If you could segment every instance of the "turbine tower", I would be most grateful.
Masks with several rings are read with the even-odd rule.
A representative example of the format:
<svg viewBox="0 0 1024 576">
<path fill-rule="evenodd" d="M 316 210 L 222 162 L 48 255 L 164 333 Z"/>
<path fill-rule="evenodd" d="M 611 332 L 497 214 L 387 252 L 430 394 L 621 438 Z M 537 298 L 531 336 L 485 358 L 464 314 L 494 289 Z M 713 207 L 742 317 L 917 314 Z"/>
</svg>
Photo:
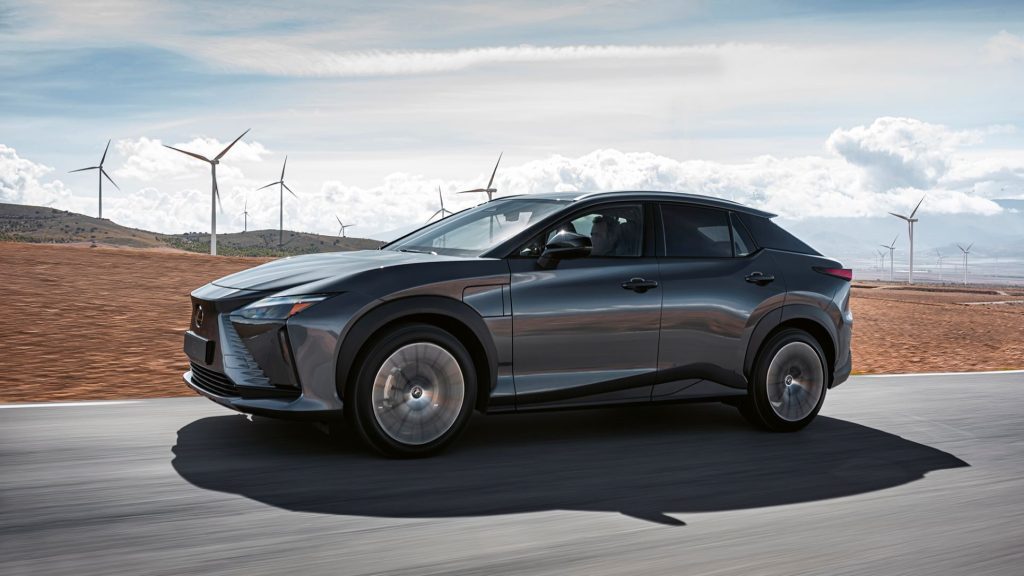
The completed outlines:
<svg viewBox="0 0 1024 576">
<path fill-rule="evenodd" d="M 489 201 L 493 200 L 493 194 L 497 192 L 497 189 L 493 188 L 493 183 L 496 173 L 497 168 L 500 163 L 503 153 L 500 154 L 486 188 L 480 188 L 456 192 L 460 194 L 471 193 L 486 193 Z"/>
<path fill-rule="evenodd" d="M 247 199 L 246 199 L 243 213 L 244 217 L 244 224 L 243 233 L 247 232 L 247 217 L 249 213 L 248 214 L 247 207 Z"/>
<path fill-rule="evenodd" d="M 429 222 L 436 216 L 440 215 L 442 220 L 445 218 L 449 215 L 451 215 L 454 213 L 449 210 L 445 209 L 443 202 L 443 197 L 440 186 L 438 186 L 438 191 L 440 203 L 441 208 L 428 218 L 427 222 Z"/>
<path fill-rule="evenodd" d="M 876 249 L 876 253 L 879 259 L 876 262 L 876 266 L 879 271 L 884 271 L 884 265 L 885 253 L 880 250 Z"/>
<path fill-rule="evenodd" d="M 939 280 L 940 284 L 943 283 L 943 272 L 942 268 L 943 256 L 940 251 L 936 247 L 936 252 L 937 256 L 939 271 Z"/>
<path fill-rule="evenodd" d="M 296 194 L 285 184 L 284 177 L 287 161 L 287 157 L 286 155 L 282 169 L 281 175 L 279 181 L 273 182 L 257 189 L 260 190 L 275 185 L 279 185 L 280 199 L 279 241 L 279 247 L 283 245 L 283 193 L 285 189 L 294 197 L 298 198 Z"/>
<path fill-rule="evenodd" d="M 102 184 L 104 176 L 118 190 L 120 189 L 104 170 L 103 165 L 111 142 L 109 139 L 98 166 L 89 167 L 70 171 L 69 173 L 79 172 L 93 170 L 98 170 L 99 192 L 98 196 L 99 204 L 98 217 L 102 220 Z"/>
<path fill-rule="evenodd" d="M 898 235 L 894 239 L 890 245 L 880 245 L 881 247 L 889 250 L 890 268 L 890 282 L 892 282 L 894 278 L 894 273 L 893 254 L 895 250 L 895 245 Z M 883 270 L 884 268 L 884 259 L 883 261 Z"/>
<path fill-rule="evenodd" d="M 346 238 L 346 234 L 345 230 L 349 227 L 354 227 L 356 224 L 344 224 L 336 214 L 336 218 L 339 224 L 340 228 L 339 233 L 338 233 L 341 237 Z"/>
<path fill-rule="evenodd" d="M 216 176 L 216 168 L 220 161 L 233 146 L 243 137 L 248 133 L 249 128 L 211 160 L 202 155 L 190 152 L 166 145 L 163 146 L 203 161 L 209 163 L 211 167 L 212 188 L 211 197 L 211 221 L 210 254 L 216 256 L 216 213 L 218 204 L 220 204 L 220 199 Z"/>
<path fill-rule="evenodd" d="M 914 217 L 924 198 L 924 196 L 918 204 L 910 214 L 909 216 L 905 216 L 891 212 L 890 214 L 904 220 L 908 223 L 910 251 L 909 260 L 909 271 L 908 284 L 913 284 L 913 259 L 914 255 L 913 242 L 914 223 L 919 220 Z"/>
<path fill-rule="evenodd" d="M 963 255 L 964 265 L 964 279 L 963 281 L 964 285 L 967 285 L 968 273 L 968 268 L 967 270 L 968 262 L 968 256 L 973 243 L 971 243 L 965 248 L 958 244 L 957 243 L 958 248 L 962 251 Z"/>
</svg>

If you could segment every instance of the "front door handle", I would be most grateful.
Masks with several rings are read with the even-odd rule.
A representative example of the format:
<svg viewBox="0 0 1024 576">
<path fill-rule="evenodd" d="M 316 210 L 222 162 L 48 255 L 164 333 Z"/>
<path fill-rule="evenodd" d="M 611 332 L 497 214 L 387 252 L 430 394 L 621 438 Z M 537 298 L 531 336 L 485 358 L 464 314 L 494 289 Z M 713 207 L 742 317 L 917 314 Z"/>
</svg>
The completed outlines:
<svg viewBox="0 0 1024 576">
<path fill-rule="evenodd" d="M 621 284 L 623 289 L 632 290 L 638 293 L 645 293 L 647 290 L 658 287 L 658 282 L 653 280 L 648 280 L 641 278 L 633 278 L 628 281 Z"/>
<path fill-rule="evenodd" d="M 766 275 L 760 272 L 753 272 L 745 277 L 745 281 L 752 283 L 762 286 L 766 285 L 774 281 L 775 277 L 772 275 Z"/>
</svg>

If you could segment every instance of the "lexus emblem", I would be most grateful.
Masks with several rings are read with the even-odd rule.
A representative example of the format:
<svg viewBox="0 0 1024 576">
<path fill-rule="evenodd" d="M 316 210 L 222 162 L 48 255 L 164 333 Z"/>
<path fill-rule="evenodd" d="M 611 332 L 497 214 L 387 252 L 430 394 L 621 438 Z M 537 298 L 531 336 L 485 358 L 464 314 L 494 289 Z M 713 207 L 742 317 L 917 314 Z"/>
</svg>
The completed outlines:
<svg viewBox="0 0 1024 576">
<path fill-rule="evenodd" d="M 201 328 L 204 318 L 205 314 L 202 305 L 197 305 L 194 318 L 194 324 L 197 329 Z"/>
</svg>

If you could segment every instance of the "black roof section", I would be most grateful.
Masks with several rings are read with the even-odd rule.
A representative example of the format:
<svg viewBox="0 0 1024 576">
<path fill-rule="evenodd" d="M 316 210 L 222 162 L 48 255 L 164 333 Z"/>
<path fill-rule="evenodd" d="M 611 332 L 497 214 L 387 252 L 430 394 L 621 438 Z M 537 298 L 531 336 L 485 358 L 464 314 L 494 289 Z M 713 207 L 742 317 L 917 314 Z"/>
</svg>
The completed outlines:
<svg viewBox="0 0 1024 576">
<path fill-rule="evenodd" d="M 641 200 L 664 201 L 679 201 L 742 212 L 762 217 L 773 218 L 777 214 L 770 213 L 725 199 L 708 196 L 680 192 L 658 191 L 622 191 L 588 192 L 566 191 L 568 192 L 556 192 L 516 195 L 520 197 L 533 197 L 561 201 L 606 200 Z M 500 198 L 509 198 L 514 196 L 504 196 Z"/>
</svg>

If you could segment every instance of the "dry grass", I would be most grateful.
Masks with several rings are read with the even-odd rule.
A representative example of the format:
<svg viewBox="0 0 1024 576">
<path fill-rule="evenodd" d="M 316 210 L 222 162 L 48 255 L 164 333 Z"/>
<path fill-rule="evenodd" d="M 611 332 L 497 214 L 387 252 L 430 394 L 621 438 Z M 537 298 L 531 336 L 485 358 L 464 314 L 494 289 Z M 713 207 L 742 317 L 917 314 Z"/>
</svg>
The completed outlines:
<svg viewBox="0 0 1024 576">
<path fill-rule="evenodd" d="M 0 268 L 5 286 L 4 311 L 0 318 L 4 386 L 0 390 L 0 402 L 187 396 L 192 394 L 180 380 L 187 361 L 182 352 L 182 335 L 190 315 L 189 291 L 215 278 L 261 263 L 263 259 L 214 257 L 166 251 L 0 243 Z M 1024 293 L 986 294 L 951 291 L 927 292 L 881 288 L 855 288 L 853 303 L 855 318 L 854 370 L 864 373 L 923 371 L 955 371 L 1024 368 L 1024 307 L 1002 304 L 966 306 L 960 302 L 1024 299 Z"/>
</svg>

